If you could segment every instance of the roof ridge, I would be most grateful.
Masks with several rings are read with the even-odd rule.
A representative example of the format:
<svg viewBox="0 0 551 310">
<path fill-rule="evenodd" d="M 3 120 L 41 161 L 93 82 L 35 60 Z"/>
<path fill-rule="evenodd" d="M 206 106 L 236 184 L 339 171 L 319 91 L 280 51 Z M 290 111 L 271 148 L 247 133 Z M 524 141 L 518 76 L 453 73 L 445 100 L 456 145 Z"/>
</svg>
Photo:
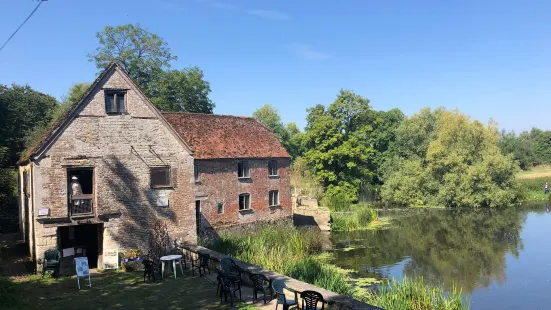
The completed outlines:
<svg viewBox="0 0 551 310">
<path fill-rule="evenodd" d="M 254 119 L 254 117 L 250 116 L 241 116 L 237 115 L 221 114 L 206 113 L 188 112 L 167 112 L 161 111 L 161 114 L 172 114 L 191 115 L 195 115 L 219 117 L 228 117 L 239 118 L 250 119 Z"/>
</svg>

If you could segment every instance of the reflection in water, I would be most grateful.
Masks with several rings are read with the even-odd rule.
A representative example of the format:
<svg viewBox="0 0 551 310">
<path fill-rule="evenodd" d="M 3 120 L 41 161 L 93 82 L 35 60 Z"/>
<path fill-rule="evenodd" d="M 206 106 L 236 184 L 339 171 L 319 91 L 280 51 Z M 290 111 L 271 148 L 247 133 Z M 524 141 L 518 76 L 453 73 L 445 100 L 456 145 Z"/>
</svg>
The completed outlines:
<svg viewBox="0 0 551 310">
<path fill-rule="evenodd" d="M 400 211 L 393 221 L 394 228 L 378 231 L 362 231 L 330 234 L 335 248 L 335 264 L 348 269 L 358 270 L 360 276 L 382 278 L 407 276 L 412 277 L 424 276 L 426 282 L 443 285 L 448 289 L 452 287 L 453 283 L 462 288 L 464 293 L 470 294 L 476 288 L 489 286 L 492 281 L 502 283 L 506 281 L 505 271 L 506 265 L 505 259 L 508 252 L 517 258 L 523 247 L 520 234 L 527 212 L 520 212 L 515 208 L 500 210 L 422 210 L 411 212 Z M 401 274 L 389 274 L 398 268 L 402 270 Z M 541 213 L 545 212 L 540 204 L 537 210 Z"/>
</svg>

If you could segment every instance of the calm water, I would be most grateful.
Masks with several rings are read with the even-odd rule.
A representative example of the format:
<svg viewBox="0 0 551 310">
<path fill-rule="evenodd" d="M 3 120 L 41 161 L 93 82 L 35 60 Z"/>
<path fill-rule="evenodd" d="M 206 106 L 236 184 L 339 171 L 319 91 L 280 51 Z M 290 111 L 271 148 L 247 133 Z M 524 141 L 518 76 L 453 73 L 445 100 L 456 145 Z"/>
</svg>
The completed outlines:
<svg viewBox="0 0 551 310">
<path fill-rule="evenodd" d="M 379 231 L 332 233 L 331 238 L 335 253 L 335 264 L 345 268 L 357 270 L 359 277 L 389 278 L 418 277 L 422 276 L 426 282 L 443 285 L 450 289 L 454 283 L 463 289 L 464 294 L 468 295 L 471 309 L 551 309 L 551 213 L 546 213 L 546 207 L 542 204 L 523 209 L 459 211 L 439 210 L 395 211 L 391 213 L 393 228 Z"/>
</svg>

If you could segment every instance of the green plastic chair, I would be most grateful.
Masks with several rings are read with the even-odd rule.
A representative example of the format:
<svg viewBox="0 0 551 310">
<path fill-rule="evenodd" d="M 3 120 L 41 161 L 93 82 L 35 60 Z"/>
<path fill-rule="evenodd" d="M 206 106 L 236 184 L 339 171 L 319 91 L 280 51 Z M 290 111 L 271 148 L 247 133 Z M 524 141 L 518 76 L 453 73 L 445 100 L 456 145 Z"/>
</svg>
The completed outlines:
<svg viewBox="0 0 551 310">
<path fill-rule="evenodd" d="M 298 306 L 298 292 L 292 289 L 287 287 L 284 280 L 281 279 L 277 279 L 272 281 L 272 286 L 273 292 L 275 292 L 277 296 L 277 300 L 276 309 L 277 310 L 279 304 L 283 304 L 283 310 L 287 310 L 288 309 L 292 306 Z M 294 293 L 294 299 L 287 299 L 284 290 Z"/>
<path fill-rule="evenodd" d="M 49 249 L 44 253 L 43 266 L 42 277 L 44 277 L 46 271 L 53 271 L 53 276 L 55 277 L 59 275 L 60 269 L 60 264 L 61 256 L 60 252 L 56 249 Z"/>
</svg>

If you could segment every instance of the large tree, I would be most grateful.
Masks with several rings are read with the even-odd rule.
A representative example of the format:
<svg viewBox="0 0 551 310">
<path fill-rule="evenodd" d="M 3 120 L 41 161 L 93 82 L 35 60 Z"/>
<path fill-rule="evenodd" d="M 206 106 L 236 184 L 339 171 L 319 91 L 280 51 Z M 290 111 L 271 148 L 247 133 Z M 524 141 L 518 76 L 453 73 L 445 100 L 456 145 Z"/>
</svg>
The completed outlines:
<svg viewBox="0 0 551 310">
<path fill-rule="evenodd" d="M 364 184 L 372 182 L 375 174 L 371 168 L 376 149 L 369 143 L 373 132 L 374 114 L 369 104 L 369 100 L 348 90 L 341 90 L 335 101 L 327 107 L 318 105 L 308 110 L 307 125 L 304 139 L 305 149 L 304 157 L 313 169 L 317 178 L 326 189 L 326 196 L 339 196 L 348 201 L 353 201 L 357 200 L 360 187 Z"/>
<path fill-rule="evenodd" d="M 157 79 L 164 69 L 169 68 L 171 61 L 178 58 L 172 55 L 167 43 L 159 36 L 143 28 L 138 24 L 127 24 L 115 27 L 109 26 L 105 27 L 103 31 L 95 34 L 99 41 L 99 45 L 94 53 L 88 54 L 90 61 L 94 61 L 98 69 L 104 69 L 111 61 L 116 61 L 120 64 L 133 80 L 146 90 L 149 88 L 151 82 Z"/>
<path fill-rule="evenodd" d="M 46 125 L 51 121 L 53 112 L 57 105 L 57 101 L 54 97 L 35 91 L 29 85 L 22 86 L 14 84 L 10 86 L 0 85 L 0 125 L 0 148 L 4 147 L 4 152 L 7 152 L 5 164 L 12 167 L 17 161 L 26 144 L 26 136 L 32 133 L 35 129 Z"/>
<path fill-rule="evenodd" d="M 398 159 L 394 163 L 394 168 L 389 174 L 382 189 L 383 199 L 389 202 L 412 205 L 459 207 L 494 207 L 506 205 L 514 201 L 518 195 L 515 186 L 516 165 L 512 157 L 503 155 L 497 145 L 499 134 L 494 123 L 485 125 L 457 111 L 436 110 L 424 109 L 418 114 L 402 122 L 397 131 L 395 152 Z"/>
<path fill-rule="evenodd" d="M 212 113 L 215 105 L 209 98 L 211 90 L 209 82 L 204 80 L 203 71 L 196 67 L 192 67 L 181 70 L 169 70 L 172 61 L 178 58 L 171 54 L 170 48 L 163 38 L 143 28 L 138 24 L 129 24 L 113 27 L 109 26 L 96 35 L 99 41 L 99 45 L 95 53 L 88 54 L 89 60 L 95 62 L 98 69 L 104 69 L 111 61 L 117 61 L 135 82 L 142 87 L 155 105 L 160 109 L 166 111 L 181 111 L 203 113 Z"/>
<path fill-rule="evenodd" d="M 160 109 L 164 111 L 179 111 L 199 113 L 213 113 L 215 105 L 209 97 L 211 90 L 209 82 L 204 80 L 203 71 L 197 67 L 193 67 L 180 70 L 173 70 L 162 73 L 160 77 L 150 88 L 150 94 L 152 98 L 152 102 Z"/>
</svg>

